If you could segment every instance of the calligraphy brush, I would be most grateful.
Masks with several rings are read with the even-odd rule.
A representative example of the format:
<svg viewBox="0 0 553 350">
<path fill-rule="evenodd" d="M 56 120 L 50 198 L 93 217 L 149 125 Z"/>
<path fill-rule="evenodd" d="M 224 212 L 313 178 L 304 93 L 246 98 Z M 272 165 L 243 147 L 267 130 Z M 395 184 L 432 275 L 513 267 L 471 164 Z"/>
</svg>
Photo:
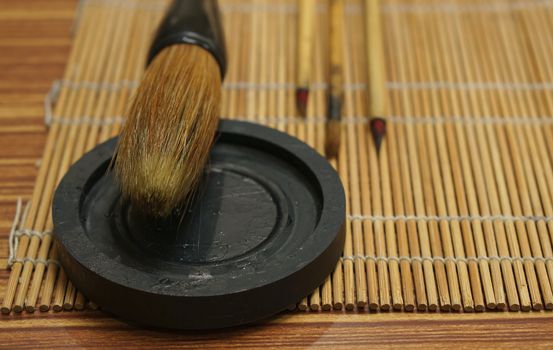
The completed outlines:
<svg viewBox="0 0 553 350">
<path fill-rule="evenodd" d="M 368 65 L 369 116 L 370 118 L 370 127 L 377 152 L 379 151 L 383 139 L 386 133 L 386 115 L 385 70 L 382 31 L 380 17 L 380 0 L 366 0 L 365 4 L 366 16 L 367 55 Z"/>
<path fill-rule="evenodd" d="M 343 97 L 343 42 L 342 44 L 344 24 L 344 0 L 330 0 L 330 35 L 329 46 L 330 68 L 330 82 L 328 96 L 328 104 L 326 128 L 325 151 L 327 157 L 336 157 L 338 152 L 341 140 L 341 124 Z"/>
<path fill-rule="evenodd" d="M 297 77 L 296 100 L 297 109 L 300 115 L 306 117 L 309 92 L 309 88 L 311 80 L 312 55 L 314 35 L 315 0 L 299 0 L 298 29 L 299 34 L 297 52 Z"/>
<path fill-rule="evenodd" d="M 226 64 L 221 25 L 216 1 L 176 0 L 172 4 L 156 35 L 150 50 L 147 68 L 126 116 L 126 121 L 120 136 L 114 161 L 114 170 L 124 197 L 130 200 L 132 205 L 151 215 L 159 217 L 167 216 L 180 204 L 185 202 L 199 181 L 208 157 L 218 123 L 221 101 L 221 86 Z"/>
</svg>

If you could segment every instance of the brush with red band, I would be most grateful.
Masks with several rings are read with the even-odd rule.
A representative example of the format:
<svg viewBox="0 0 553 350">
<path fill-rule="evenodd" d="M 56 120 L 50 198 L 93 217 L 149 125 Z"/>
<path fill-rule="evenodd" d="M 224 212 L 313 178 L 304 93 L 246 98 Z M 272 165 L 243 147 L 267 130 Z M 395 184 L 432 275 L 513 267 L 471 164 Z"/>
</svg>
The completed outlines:
<svg viewBox="0 0 553 350">
<path fill-rule="evenodd" d="M 386 103 L 385 80 L 385 68 L 382 31 L 380 17 L 380 0 L 366 0 L 365 4 L 366 16 L 367 57 L 368 61 L 368 78 L 369 106 L 370 127 L 377 152 L 378 152 L 386 133 Z"/>
</svg>

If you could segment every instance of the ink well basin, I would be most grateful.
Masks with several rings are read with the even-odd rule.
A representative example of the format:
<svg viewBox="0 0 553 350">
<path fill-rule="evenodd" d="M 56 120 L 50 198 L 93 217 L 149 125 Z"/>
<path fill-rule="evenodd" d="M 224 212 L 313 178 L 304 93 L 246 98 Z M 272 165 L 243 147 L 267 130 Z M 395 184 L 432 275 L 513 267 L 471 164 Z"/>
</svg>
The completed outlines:
<svg viewBox="0 0 553 350">
<path fill-rule="evenodd" d="M 54 233 L 60 261 L 70 279 L 85 296 L 99 305 L 103 310 L 142 325 L 180 329 L 201 329 L 230 327 L 266 318 L 288 308 L 313 291 L 333 271 L 342 251 L 344 240 L 345 201 L 344 190 L 337 174 L 328 162 L 311 148 L 297 139 L 278 131 L 254 124 L 234 121 L 221 121 L 204 178 L 187 213 L 157 221 L 137 213 L 121 196 L 120 190 L 108 168 L 118 139 L 110 140 L 98 146 L 72 166 L 57 188 L 53 204 Z"/>
</svg>

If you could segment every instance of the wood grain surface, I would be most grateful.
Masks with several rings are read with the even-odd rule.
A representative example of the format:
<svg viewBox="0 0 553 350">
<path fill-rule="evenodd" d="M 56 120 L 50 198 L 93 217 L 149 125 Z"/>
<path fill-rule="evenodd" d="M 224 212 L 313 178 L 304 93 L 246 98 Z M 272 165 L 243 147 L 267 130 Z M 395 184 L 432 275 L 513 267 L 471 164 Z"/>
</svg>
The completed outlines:
<svg viewBox="0 0 553 350">
<path fill-rule="evenodd" d="M 24 348 L 153 348 L 167 347 L 214 348 L 301 348 L 316 347 L 339 348 L 437 348 L 446 347 L 469 348 L 553 348 L 553 314 L 544 312 L 522 313 L 439 314 L 409 313 L 284 313 L 272 319 L 250 326 L 219 331 L 201 332 L 174 332 L 142 329 L 113 318 L 98 311 L 87 310 L 82 312 L 15 314 L 0 316 L 0 347 L 5 349 Z M 30 196 L 37 170 L 36 163 L 41 155 L 46 132 L 43 122 L 43 100 L 53 80 L 61 77 L 71 42 L 71 28 L 76 4 L 75 0 L 1 0 L 0 5 L 0 295 L 3 295 L 9 272 L 6 268 L 7 238 L 14 212 L 16 199 L 20 196 L 26 201 Z"/>
</svg>

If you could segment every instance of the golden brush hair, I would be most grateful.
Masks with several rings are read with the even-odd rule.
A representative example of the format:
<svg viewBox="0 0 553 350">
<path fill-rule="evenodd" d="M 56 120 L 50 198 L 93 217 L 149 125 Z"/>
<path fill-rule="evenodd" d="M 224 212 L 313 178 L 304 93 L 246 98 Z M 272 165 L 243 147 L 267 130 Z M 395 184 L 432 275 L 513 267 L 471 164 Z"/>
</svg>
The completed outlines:
<svg viewBox="0 0 553 350">
<path fill-rule="evenodd" d="M 201 176 L 209 154 L 218 122 L 221 100 L 221 73 L 217 62 L 209 52 L 195 45 L 180 44 L 165 48 L 157 55 L 147 68 L 128 111 L 126 122 L 122 130 L 117 148 L 114 169 L 124 196 L 131 201 L 132 205 L 152 215 L 160 217 L 168 216 L 174 208 L 185 201 L 194 190 Z"/>
</svg>

